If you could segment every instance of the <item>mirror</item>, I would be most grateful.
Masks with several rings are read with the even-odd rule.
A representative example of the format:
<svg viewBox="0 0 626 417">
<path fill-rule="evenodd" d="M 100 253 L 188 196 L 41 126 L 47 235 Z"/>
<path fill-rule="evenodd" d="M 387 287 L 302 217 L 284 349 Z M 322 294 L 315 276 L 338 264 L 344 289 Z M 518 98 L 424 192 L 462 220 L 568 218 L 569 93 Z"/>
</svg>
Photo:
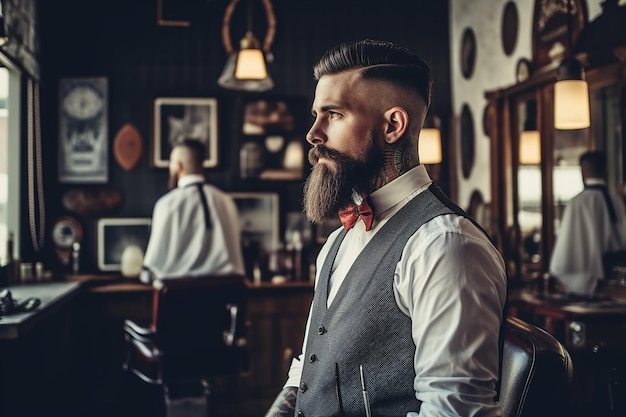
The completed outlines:
<svg viewBox="0 0 626 417">
<path fill-rule="evenodd" d="M 514 148 L 517 152 L 516 164 L 517 168 L 517 219 L 520 241 L 520 256 L 522 273 L 532 272 L 541 268 L 541 233 L 543 220 L 542 207 L 541 137 L 538 125 L 537 99 L 524 97 L 516 102 L 515 122 L 517 139 L 517 144 Z"/>
</svg>

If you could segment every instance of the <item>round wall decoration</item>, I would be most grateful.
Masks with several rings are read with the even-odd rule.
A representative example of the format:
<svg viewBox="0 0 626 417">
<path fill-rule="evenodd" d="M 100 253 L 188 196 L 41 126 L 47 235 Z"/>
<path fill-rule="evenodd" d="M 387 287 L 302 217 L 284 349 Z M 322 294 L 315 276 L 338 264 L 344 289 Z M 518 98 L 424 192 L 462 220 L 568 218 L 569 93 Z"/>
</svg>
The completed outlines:
<svg viewBox="0 0 626 417">
<path fill-rule="evenodd" d="M 460 133 L 461 165 L 462 171 L 464 178 L 469 178 L 473 166 L 475 153 L 474 145 L 475 145 L 473 116 L 468 105 L 464 104 L 462 108 L 460 120 Z"/>
<path fill-rule="evenodd" d="M 461 69 L 463 76 L 467 79 L 471 78 L 474 70 L 476 59 L 476 37 L 473 30 L 470 28 L 466 28 L 463 33 L 461 43 Z"/>
<path fill-rule="evenodd" d="M 507 56 L 511 55 L 515 48 L 518 36 L 519 18 L 517 8 L 514 1 L 508 1 L 505 6 L 502 17 L 501 35 L 502 45 L 504 52 Z"/>
</svg>

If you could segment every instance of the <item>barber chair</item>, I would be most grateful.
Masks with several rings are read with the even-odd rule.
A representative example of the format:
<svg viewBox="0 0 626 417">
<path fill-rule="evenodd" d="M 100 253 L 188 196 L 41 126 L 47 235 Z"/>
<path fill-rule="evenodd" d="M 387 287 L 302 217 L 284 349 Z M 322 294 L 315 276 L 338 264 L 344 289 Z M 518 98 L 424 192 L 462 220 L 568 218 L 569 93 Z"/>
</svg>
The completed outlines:
<svg viewBox="0 0 626 417">
<path fill-rule="evenodd" d="M 178 415 L 195 416 L 210 416 L 210 378 L 241 374 L 247 370 L 247 354 L 245 332 L 246 287 L 243 275 L 227 275 L 160 279 L 154 282 L 152 322 L 149 327 L 143 327 L 129 320 L 125 320 L 123 330 L 126 343 L 124 369 L 152 388 L 161 397 L 159 413 L 170 417 Z M 136 397 L 129 402 L 137 402 Z"/>
<path fill-rule="evenodd" d="M 504 347 L 502 361 L 502 371 L 499 398 L 502 409 L 502 417 L 552 417 L 569 415 L 568 410 L 568 388 L 572 377 L 573 367 L 570 355 L 563 345 L 551 335 L 539 328 L 514 317 L 508 317 L 506 325 Z"/>
</svg>

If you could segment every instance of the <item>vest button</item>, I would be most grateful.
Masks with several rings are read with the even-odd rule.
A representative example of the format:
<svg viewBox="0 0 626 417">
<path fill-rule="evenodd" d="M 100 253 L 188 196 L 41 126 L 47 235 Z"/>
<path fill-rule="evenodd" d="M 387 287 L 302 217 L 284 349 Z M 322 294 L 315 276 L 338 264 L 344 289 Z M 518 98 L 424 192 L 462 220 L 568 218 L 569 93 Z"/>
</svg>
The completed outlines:
<svg viewBox="0 0 626 417">
<path fill-rule="evenodd" d="M 319 326 L 318 329 L 318 334 L 321 335 L 325 333 L 326 331 L 325 327 L 323 326 Z"/>
<path fill-rule="evenodd" d="M 312 363 L 316 361 L 317 360 L 317 356 L 315 354 L 311 354 L 309 360 Z"/>
<path fill-rule="evenodd" d="M 306 384 L 307 383 L 301 382 L 299 387 L 302 392 L 305 392 L 308 388 Z"/>
<path fill-rule="evenodd" d="M 297 414 L 298 417 L 303 417 L 305 416 L 303 412 L 300 410 L 299 410 Z"/>
</svg>

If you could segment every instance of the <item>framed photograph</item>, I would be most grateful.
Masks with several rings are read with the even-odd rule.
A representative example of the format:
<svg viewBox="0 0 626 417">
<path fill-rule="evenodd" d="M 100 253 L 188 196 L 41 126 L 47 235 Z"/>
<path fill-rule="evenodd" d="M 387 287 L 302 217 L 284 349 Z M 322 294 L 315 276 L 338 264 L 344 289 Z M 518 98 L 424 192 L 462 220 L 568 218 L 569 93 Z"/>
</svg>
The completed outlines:
<svg viewBox="0 0 626 417">
<path fill-rule="evenodd" d="M 250 241 L 258 243 L 261 248 L 268 253 L 277 247 L 279 240 L 279 198 L 277 193 L 257 192 L 232 192 L 228 194 L 233 197 L 238 209 L 241 227 L 242 242 L 244 246 L 249 246 Z"/>
<path fill-rule="evenodd" d="M 58 178 L 60 183 L 106 183 L 108 179 L 108 82 L 106 77 L 84 77 L 82 78 L 64 78 L 60 80 L 59 89 L 59 103 Z"/>
<path fill-rule="evenodd" d="M 205 168 L 215 167 L 218 163 L 217 110 L 217 100 L 213 98 L 156 98 L 154 105 L 154 133 L 153 156 L 153 166 L 159 168 L 167 168 L 169 164 L 169 156 L 173 145 L 185 139 L 195 139 L 201 141 L 206 147 L 207 153 L 203 164 Z"/>
<path fill-rule="evenodd" d="M 265 180 L 299 180 L 303 178 L 305 158 L 305 133 L 307 127 L 305 123 L 307 112 L 304 99 L 299 97 L 287 97 L 261 98 L 255 97 L 243 101 L 241 130 L 242 138 L 240 146 L 240 170 L 241 178 L 253 178 Z"/>
<path fill-rule="evenodd" d="M 119 271 L 121 268 L 121 257 L 124 250 L 128 245 L 136 245 L 141 248 L 144 253 L 147 247 L 150 232 L 151 218 L 100 218 L 97 223 L 97 256 L 98 268 L 103 271 Z"/>
</svg>

